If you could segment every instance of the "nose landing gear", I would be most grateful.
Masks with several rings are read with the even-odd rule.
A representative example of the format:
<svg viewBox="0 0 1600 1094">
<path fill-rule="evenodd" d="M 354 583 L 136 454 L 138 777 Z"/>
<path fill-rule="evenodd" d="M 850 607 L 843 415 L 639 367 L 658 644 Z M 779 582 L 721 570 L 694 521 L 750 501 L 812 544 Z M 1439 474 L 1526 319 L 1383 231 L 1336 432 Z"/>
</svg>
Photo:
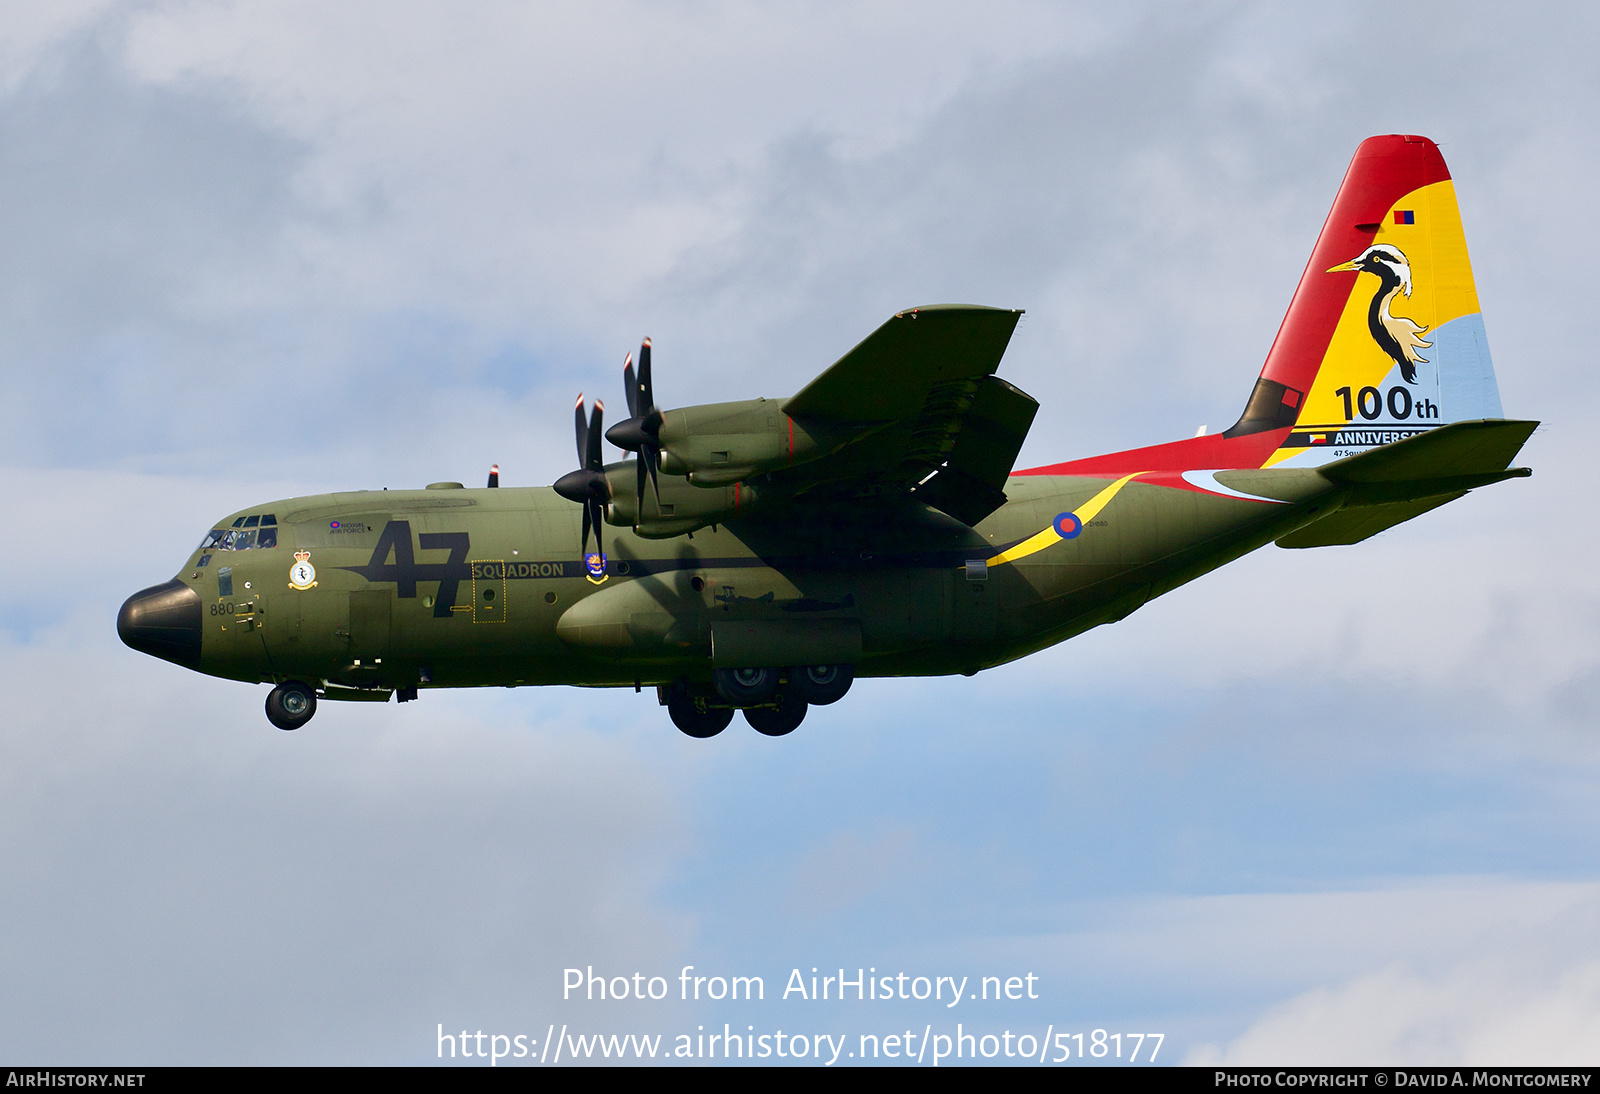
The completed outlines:
<svg viewBox="0 0 1600 1094">
<path fill-rule="evenodd" d="M 296 681 L 290 681 L 278 685 L 269 693 L 265 704 L 266 716 L 273 726 L 285 731 L 296 730 L 309 721 L 315 713 L 317 702 L 315 692 L 309 685 Z"/>
</svg>

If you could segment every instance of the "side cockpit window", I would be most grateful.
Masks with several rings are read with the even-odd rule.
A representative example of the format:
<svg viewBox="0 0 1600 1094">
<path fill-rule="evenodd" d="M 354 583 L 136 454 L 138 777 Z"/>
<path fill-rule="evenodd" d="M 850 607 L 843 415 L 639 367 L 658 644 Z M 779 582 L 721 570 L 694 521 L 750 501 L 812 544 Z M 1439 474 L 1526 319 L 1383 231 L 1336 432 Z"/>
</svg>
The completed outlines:
<svg viewBox="0 0 1600 1094">
<path fill-rule="evenodd" d="M 203 552 L 216 550 L 233 551 L 275 547 L 277 543 L 277 523 L 275 514 L 255 514 L 237 518 L 228 526 L 218 528 L 208 532 L 198 549 Z"/>
</svg>

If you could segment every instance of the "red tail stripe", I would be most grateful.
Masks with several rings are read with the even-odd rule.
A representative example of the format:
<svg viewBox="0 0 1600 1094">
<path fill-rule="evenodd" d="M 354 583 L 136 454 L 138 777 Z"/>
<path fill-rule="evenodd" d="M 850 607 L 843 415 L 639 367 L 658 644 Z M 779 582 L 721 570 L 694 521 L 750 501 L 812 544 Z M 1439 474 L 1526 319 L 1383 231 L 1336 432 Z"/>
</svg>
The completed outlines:
<svg viewBox="0 0 1600 1094">
<path fill-rule="evenodd" d="M 1219 434 L 1191 438 L 1133 450 L 1015 471 L 1013 475 L 1076 475 L 1114 478 L 1137 471 L 1181 471 L 1199 469 L 1242 468 L 1260 467 L 1287 437 L 1289 430 L 1281 429 L 1229 439 Z"/>
<path fill-rule="evenodd" d="M 1335 330 L 1357 273 L 1326 274 L 1331 267 L 1350 261 L 1372 244 L 1373 230 L 1397 201 L 1418 188 L 1451 178 L 1437 145 L 1425 137 L 1402 135 L 1373 136 L 1362 143 L 1355 154 L 1260 375 L 1301 391 L 1308 391 Z"/>
</svg>

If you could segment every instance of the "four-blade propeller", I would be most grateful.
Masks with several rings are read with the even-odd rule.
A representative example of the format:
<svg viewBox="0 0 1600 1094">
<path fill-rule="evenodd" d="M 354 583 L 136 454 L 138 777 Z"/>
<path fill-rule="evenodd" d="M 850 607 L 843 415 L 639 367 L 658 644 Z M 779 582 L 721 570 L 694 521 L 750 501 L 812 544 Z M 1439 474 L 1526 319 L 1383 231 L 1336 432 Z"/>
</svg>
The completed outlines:
<svg viewBox="0 0 1600 1094">
<path fill-rule="evenodd" d="M 581 550 L 587 556 L 587 541 L 591 525 L 594 529 L 598 550 L 602 547 L 601 532 L 605 507 L 609 496 L 602 451 L 603 402 L 597 400 L 590 418 L 585 421 L 583 396 L 580 392 L 575 409 L 575 426 L 576 444 L 581 467 L 563 476 L 553 484 L 554 491 L 563 498 L 584 505 Z"/>
</svg>

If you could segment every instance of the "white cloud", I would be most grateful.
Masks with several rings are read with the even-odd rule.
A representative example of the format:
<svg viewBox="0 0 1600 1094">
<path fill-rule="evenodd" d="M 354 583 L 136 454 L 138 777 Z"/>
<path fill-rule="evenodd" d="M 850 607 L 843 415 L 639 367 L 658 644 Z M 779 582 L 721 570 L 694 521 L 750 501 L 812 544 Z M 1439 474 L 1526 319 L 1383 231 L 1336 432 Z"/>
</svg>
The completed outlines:
<svg viewBox="0 0 1600 1094">
<path fill-rule="evenodd" d="M 1595 1065 L 1600 1050 L 1600 961 L 1591 960 L 1557 972 L 1524 969 L 1515 961 L 1497 965 L 1484 963 L 1432 978 L 1398 967 L 1363 976 L 1336 988 L 1317 989 L 1272 1009 L 1246 1032 L 1225 1045 L 1201 1047 L 1183 1061 L 1192 1065 L 1250 1066 L 1290 1064 L 1304 1066 L 1403 1065 L 1440 1066 Z"/>
<path fill-rule="evenodd" d="M 1578 1065 L 1593 1066 L 1600 1058 L 1600 949 L 1595 940 L 1600 918 L 1600 889 L 1593 885 L 1493 884 L 1455 887 L 1448 902 L 1421 895 L 1426 914 L 1410 921 L 1392 914 L 1371 915 L 1383 897 L 1341 901 L 1357 916 L 1373 916 L 1382 937 L 1369 939 L 1364 954 L 1339 954 L 1351 963 L 1333 975 L 1325 968 L 1321 985 L 1268 1008 L 1245 1031 L 1223 1043 L 1198 1046 L 1183 1062 L 1195 1065 Z M 1267 948 L 1297 933 L 1302 943 L 1324 948 L 1327 936 L 1289 928 L 1268 933 Z M 1377 968 L 1369 967 L 1386 949 L 1399 956 Z M 1303 907 L 1329 901 L 1309 896 L 1292 902 Z"/>
<path fill-rule="evenodd" d="M 1082 925 L 1062 933 L 972 941 L 975 961 L 1031 965 L 1042 973 L 1053 1011 L 1107 1025 L 1141 1020 L 1169 1033 L 1168 1045 L 1189 1065 L 1459 1065 L 1595 1064 L 1600 1020 L 1600 884 L 1484 878 L 1407 879 L 1349 891 L 1087 901 L 1062 908 L 1061 915 Z"/>
<path fill-rule="evenodd" d="M 38 68 L 63 42 L 92 25 L 116 5 L 116 0 L 63 0 L 50 4 L 8 4 L 0 7 L 0 88 L 12 92 Z"/>
<path fill-rule="evenodd" d="M 134 18 L 125 56 L 136 74 L 163 86 L 219 90 L 241 101 L 259 121 L 305 142 L 313 152 L 298 178 L 305 197 L 340 218 L 316 251 L 327 289 L 360 306 L 431 305 L 441 290 L 506 322 L 520 313 L 597 315 L 667 273 L 686 249 L 728 237 L 749 215 L 746 177 L 775 143 L 795 132 L 820 132 L 851 157 L 871 156 L 900 143 L 979 71 L 1083 46 L 1108 36 L 1093 10 L 1023 3 L 971 14 L 899 5 L 659 5 L 616 3 L 577 10 L 557 5 L 396 6 L 287 4 L 168 5 Z M 399 248 L 414 260 L 397 266 L 378 257 Z"/>
</svg>

